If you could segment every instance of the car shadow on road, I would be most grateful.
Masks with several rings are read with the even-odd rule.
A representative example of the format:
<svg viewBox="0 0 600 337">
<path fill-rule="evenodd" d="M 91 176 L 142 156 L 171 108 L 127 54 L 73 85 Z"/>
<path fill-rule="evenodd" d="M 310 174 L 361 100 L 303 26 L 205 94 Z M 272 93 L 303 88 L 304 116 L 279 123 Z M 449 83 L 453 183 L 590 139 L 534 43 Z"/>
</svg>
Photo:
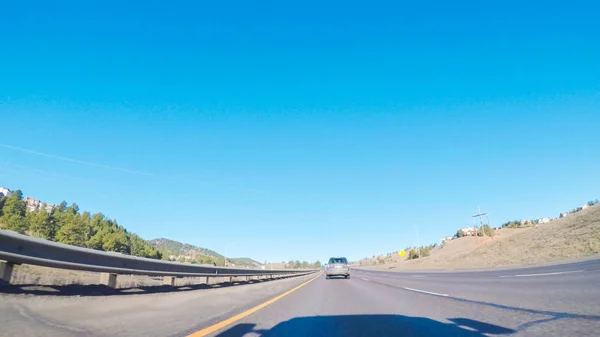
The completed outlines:
<svg viewBox="0 0 600 337">
<path fill-rule="evenodd" d="M 134 295 L 164 293 L 169 293 L 222 288 L 267 282 L 269 281 L 283 279 L 283 278 L 243 281 L 226 282 L 211 284 L 197 284 L 177 286 L 160 285 L 154 286 L 143 286 L 120 288 L 115 289 L 101 285 L 81 285 L 77 284 L 61 285 L 47 285 L 25 284 L 11 285 L 13 284 L 4 284 L 0 285 L 0 294 L 21 294 L 43 296 L 100 296 L 123 295 Z"/>
<path fill-rule="evenodd" d="M 331 316 L 298 317 L 280 323 L 272 328 L 267 330 L 256 329 L 256 324 L 250 323 L 238 324 L 216 336 L 221 337 L 241 337 L 249 333 L 253 336 L 269 337 L 334 336 L 362 337 L 367 336 L 390 337 L 446 336 L 467 337 L 486 336 L 486 334 L 499 335 L 515 334 L 515 330 L 487 323 L 464 318 L 453 319 L 450 324 L 423 317 L 414 317 L 399 315 L 336 315 Z"/>
</svg>

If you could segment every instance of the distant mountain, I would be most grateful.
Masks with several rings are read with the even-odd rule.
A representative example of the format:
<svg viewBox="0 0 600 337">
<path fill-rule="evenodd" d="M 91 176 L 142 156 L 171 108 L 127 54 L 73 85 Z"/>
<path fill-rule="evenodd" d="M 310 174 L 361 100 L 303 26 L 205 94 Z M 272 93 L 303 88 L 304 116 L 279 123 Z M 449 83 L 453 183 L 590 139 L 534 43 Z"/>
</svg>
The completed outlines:
<svg viewBox="0 0 600 337">
<path fill-rule="evenodd" d="M 154 248 L 163 252 L 167 257 L 172 256 L 176 259 L 180 257 L 188 257 L 194 260 L 199 256 L 208 256 L 213 258 L 224 259 L 224 257 L 224 256 L 212 250 L 164 238 L 159 238 L 147 241 Z M 237 266 L 254 267 L 258 267 L 262 265 L 260 262 L 246 257 L 240 258 L 228 258 L 229 263 L 233 263 Z M 224 260 L 221 261 L 222 264 Z"/>
<path fill-rule="evenodd" d="M 219 258 L 223 258 L 223 255 L 209 249 L 195 246 L 190 244 L 183 243 L 176 241 L 164 238 L 160 238 L 147 241 L 151 246 L 169 255 L 180 256 L 189 256 L 195 258 L 202 255 L 207 256 Z"/>
<path fill-rule="evenodd" d="M 229 261 L 239 266 L 260 266 L 263 265 L 259 262 L 250 258 L 244 257 L 240 258 L 229 258 Z"/>
</svg>

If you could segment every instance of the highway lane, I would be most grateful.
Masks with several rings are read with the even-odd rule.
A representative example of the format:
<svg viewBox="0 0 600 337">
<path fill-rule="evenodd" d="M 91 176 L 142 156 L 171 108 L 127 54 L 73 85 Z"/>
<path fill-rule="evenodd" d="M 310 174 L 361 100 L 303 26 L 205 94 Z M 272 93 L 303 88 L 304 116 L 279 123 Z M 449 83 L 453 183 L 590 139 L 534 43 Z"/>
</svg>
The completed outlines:
<svg viewBox="0 0 600 337">
<path fill-rule="evenodd" d="M 498 270 L 475 272 L 446 272 L 442 273 L 422 272 L 385 272 L 355 269 L 356 274 L 376 282 L 396 285 L 438 293 L 475 301 L 487 301 L 495 304 L 549 310 L 579 314 L 597 313 L 597 309 L 600 305 L 600 259 L 561 265 L 509 270 Z"/>
<path fill-rule="evenodd" d="M 351 280 L 338 279 L 326 280 L 322 277 L 275 303 L 211 335 L 220 337 L 255 336 L 488 336 L 500 335 L 521 336 L 600 336 L 600 271 L 592 270 L 575 273 L 528 277 L 507 278 L 495 273 L 488 273 L 488 279 L 483 277 L 446 279 L 444 274 L 428 273 L 427 278 L 413 278 L 409 275 L 355 271 Z"/>
<path fill-rule="evenodd" d="M 573 264 L 549 267 L 499 271 L 447 273 L 382 272 L 354 269 L 351 280 L 339 279 L 326 280 L 324 274 L 272 303 L 267 302 L 314 278 L 310 276 L 245 285 L 169 293 L 105 296 L 41 296 L 0 294 L 0 336 L 186 336 L 222 323 L 231 323 L 208 335 L 221 337 L 242 336 L 491 336 L 497 335 L 518 336 L 600 336 L 600 272 L 595 261 L 587 264 Z M 230 321 L 234 317 L 264 303 L 268 304 L 243 317 Z"/>
<path fill-rule="evenodd" d="M 431 275 L 442 276 L 447 279 L 452 278 L 457 278 L 461 279 L 470 278 L 510 277 L 529 277 L 542 276 L 545 274 L 553 274 L 576 273 L 584 271 L 600 271 L 600 258 L 595 257 L 576 262 L 560 263 L 542 266 L 514 268 L 501 268 L 477 270 L 443 271 L 413 270 L 377 270 L 365 268 L 354 268 L 369 272 L 383 273 L 393 275 L 417 275 L 424 276 Z"/>
<path fill-rule="evenodd" d="M 302 276 L 286 279 L 267 281 L 238 285 L 221 284 L 205 289 L 201 287 L 197 290 L 184 290 L 194 287 L 178 287 L 179 291 L 135 294 L 124 293 L 108 296 L 85 292 L 80 296 L 66 295 L 53 291 L 54 287 L 47 287 L 49 295 L 34 296 L 22 293 L 4 293 L 0 286 L 0 336 L 47 336 L 51 337 L 92 336 L 185 336 L 190 333 L 212 325 L 247 310 L 289 290 L 311 278 L 313 276 Z"/>
</svg>

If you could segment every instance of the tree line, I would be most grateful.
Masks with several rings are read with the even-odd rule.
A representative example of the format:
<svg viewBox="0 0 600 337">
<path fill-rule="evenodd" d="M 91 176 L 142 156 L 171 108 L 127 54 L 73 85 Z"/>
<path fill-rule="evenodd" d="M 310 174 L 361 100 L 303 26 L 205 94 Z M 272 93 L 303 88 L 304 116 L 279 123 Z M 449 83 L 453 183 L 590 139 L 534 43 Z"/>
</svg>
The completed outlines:
<svg viewBox="0 0 600 337">
<path fill-rule="evenodd" d="M 481 227 L 477 229 L 476 234 L 478 236 L 488 236 L 493 237 L 495 234 L 495 230 L 491 227 L 486 224 L 481 226 Z M 458 238 L 468 236 L 467 233 L 463 232 L 460 228 L 453 237 Z"/>
<path fill-rule="evenodd" d="M 291 260 L 286 264 L 286 268 L 298 269 L 302 269 L 317 268 L 315 269 L 321 268 L 321 262 L 317 261 L 313 263 L 312 264 L 306 261 L 299 262 L 301 261 L 297 260 L 295 261 Z"/>
<path fill-rule="evenodd" d="M 28 211 L 21 190 L 15 190 L 10 197 L 1 197 L 0 202 L 0 226 L 10 230 L 61 243 L 105 251 L 118 252 L 141 257 L 161 259 L 163 254 L 151 246 L 144 240 L 135 234 L 129 232 L 115 220 L 109 219 L 101 213 L 91 214 L 87 212 L 81 213 L 76 203 L 69 205 L 64 201 L 48 211 L 43 207 L 34 211 Z"/>
<path fill-rule="evenodd" d="M 439 245 L 436 243 L 434 243 L 426 246 L 422 246 L 419 248 L 412 248 L 407 251 L 406 260 L 410 260 L 417 259 L 420 257 L 426 257 L 430 256 L 431 250 Z"/>
</svg>

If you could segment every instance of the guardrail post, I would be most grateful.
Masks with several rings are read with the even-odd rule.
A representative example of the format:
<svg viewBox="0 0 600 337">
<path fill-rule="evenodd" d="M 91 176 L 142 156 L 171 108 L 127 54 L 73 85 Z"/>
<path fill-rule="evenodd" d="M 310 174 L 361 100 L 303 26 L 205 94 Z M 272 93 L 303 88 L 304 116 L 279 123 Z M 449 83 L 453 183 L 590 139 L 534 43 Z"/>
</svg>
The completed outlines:
<svg viewBox="0 0 600 337">
<path fill-rule="evenodd" d="M 233 283 L 233 277 L 230 277 L 229 279 L 229 283 Z"/>
<path fill-rule="evenodd" d="M 207 284 L 208 286 L 209 282 L 209 278 L 207 275 L 205 284 Z"/>
<path fill-rule="evenodd" d="M 163 285 L 174 286 L 175 284 L 175 277 L 171 276 L 164 276 L 163 279 Z"/>
<path fill-rule="evenodd" d="M 9 262 L 1 260 L 0 261 L 0 281 L 2 281 L 6 283 L 10 283 L 11 278 L 13 269 L 13 264 Z"/>
<path fill-rule="evenodd" d="M 114 289 L 115 287 L 116 289 L 117 274 L 111 273 L 101 273 L 100 278 L 100 284 L 107 286 Z"/>
</svg>

